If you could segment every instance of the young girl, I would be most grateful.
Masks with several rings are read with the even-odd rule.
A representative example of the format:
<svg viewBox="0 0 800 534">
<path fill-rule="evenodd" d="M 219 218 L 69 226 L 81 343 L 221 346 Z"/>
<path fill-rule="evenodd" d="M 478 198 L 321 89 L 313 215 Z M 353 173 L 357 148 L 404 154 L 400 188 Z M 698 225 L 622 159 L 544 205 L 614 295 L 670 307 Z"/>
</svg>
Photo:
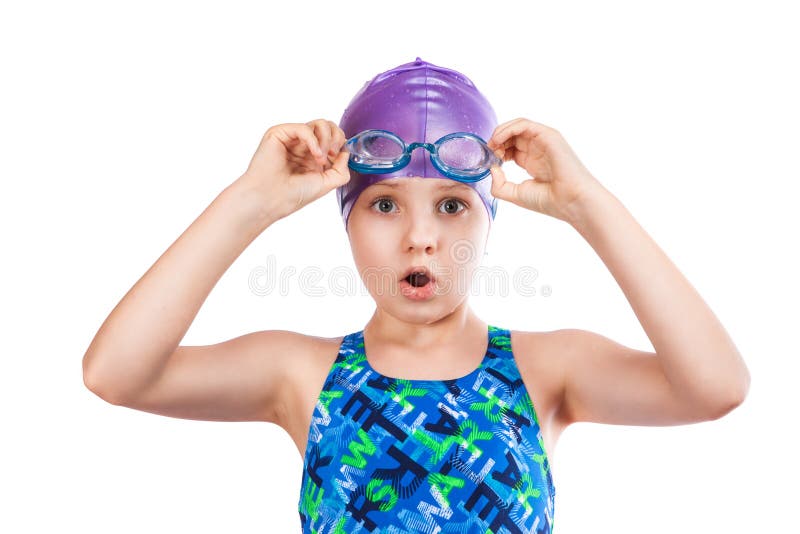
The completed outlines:
<svg viewBox="0 0 800 534">
<path fill-rule="evenodd" d="M 557 130 L 523 118 L 498 125 L 492 106 L 465 75 L 418 59 L 375 76 L 352 99 L 338 126 L 327 120 L 275 125 L 266 132 L 245 173 L 223 191 L 129 291 L 102 325 L 83 359 L 86 387 L 113 404 L 175 417 L 221 421 L 269 421 L 289 433 L 305 463 L 298 509 L 303 532 L 551 533 L 553 527 L 555 489 L 548 459 L 565 427 L 579 421 L 623 425 L 677 425 L 717 419 L 744 401 L 750 375 L 734 344 L 704 301 L 617 199 L 590 174 Z M 334 339 L 286 331 L 259 331 L 211 346 L 178 346 L 213 285 L 252 240 L 270 225 L 335 189 L 357 268 L 377 307 L 364 329 Z M 512 331 L 483 322 L 469 307 L 466 290 L 479 264 L 499 199 L 561 219 L 574 227 L 598 253 L 620 285 L 656 351 L 636 351 L 589 331 L 567 329 L 548 332 Z M 510 160 L 532 176 L 519 185 L 507 181 L 500 165 Z"/>
</svg>

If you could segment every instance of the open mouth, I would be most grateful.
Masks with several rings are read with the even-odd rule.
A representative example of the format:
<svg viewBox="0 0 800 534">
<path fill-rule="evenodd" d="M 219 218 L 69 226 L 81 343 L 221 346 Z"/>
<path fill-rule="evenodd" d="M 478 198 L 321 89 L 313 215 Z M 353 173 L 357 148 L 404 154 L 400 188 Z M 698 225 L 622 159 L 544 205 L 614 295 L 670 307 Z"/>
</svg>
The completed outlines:
<svg viewBox="0 0 800 534">
<path fill-rule="evenodd" d="M 424 273 L 413 273 L 404 279 L 409 282 L 412 286 L 417 287 L 421 287 L 427 284 L 431 279 Z"/>
<path fill-rule="evenodd" d="M 414 287 L 422 287 L 433 281 L 434 278 L 430 272 L 424 267 L 413 267 L 406 272 L 406 276 L 402 279 L 404 280 Z"/>
</svg>

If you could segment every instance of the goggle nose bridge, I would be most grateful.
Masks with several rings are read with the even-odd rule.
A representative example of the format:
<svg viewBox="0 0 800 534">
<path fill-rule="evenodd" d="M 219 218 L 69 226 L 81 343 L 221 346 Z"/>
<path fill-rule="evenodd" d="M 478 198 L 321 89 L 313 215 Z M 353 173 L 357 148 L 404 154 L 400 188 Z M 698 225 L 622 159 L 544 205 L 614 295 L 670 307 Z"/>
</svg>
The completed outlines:
<svg viewBox="0 0 800 534">
<path fill-rule="evenodd" d="M 407 152 L 409 155 L 417 148 L 422 147 L 426 149 L 429 153 L 433 154 L 435 150 L 434 144 L 430 143 L 424 143 L 414 142 L 407 146 Z"/>
</svg>

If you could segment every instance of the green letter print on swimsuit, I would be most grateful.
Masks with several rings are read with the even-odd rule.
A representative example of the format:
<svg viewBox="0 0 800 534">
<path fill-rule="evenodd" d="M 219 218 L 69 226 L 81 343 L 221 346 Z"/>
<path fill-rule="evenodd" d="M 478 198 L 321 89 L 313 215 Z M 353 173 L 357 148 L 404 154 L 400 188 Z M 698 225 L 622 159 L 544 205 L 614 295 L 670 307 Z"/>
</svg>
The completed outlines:
<svg viewBox="0 0 800 534">
<path fill-rule="evenodd" d="M 305 534 L 402 533 L 513 533 L 548 534 L 552 533 L 555 491 L 536 413 L 512 354 L 509 330 L 488 326 L 488 348 L 479 367 L 466 376 L 451 380 L 404 380 L 383 376 L 372 368 L 365 357 L 363 331 L 345 335 L 313 412 L 305 456 L 299 507 L 302 530 Z"/>
</svg>

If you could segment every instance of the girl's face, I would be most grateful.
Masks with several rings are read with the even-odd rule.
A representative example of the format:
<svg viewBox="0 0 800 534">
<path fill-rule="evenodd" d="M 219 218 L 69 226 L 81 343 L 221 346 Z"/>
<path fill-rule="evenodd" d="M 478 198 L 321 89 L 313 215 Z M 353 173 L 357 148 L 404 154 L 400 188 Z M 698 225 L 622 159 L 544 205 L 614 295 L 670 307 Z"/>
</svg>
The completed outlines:
<svg viewBox="0 0 800 534">
<path fill-rule="evenodd" d="M 398 177 L 386 179 L 366 188 L 359 196 L 349 216 L 348 234 L 355 263 L 366 286 L 379 308 L 400 319 L 410 322 L 432 322 L 450 313 L 465 302 L 470 290 L 474 271 L 483 257 L 490 224 L 489 216 L 478 194 L 468 186 L 451 179 Z M 434 277 L 428 286 L 416 291 L 405 279 L 410 268 L 424 266 Z"/>
</svg>

